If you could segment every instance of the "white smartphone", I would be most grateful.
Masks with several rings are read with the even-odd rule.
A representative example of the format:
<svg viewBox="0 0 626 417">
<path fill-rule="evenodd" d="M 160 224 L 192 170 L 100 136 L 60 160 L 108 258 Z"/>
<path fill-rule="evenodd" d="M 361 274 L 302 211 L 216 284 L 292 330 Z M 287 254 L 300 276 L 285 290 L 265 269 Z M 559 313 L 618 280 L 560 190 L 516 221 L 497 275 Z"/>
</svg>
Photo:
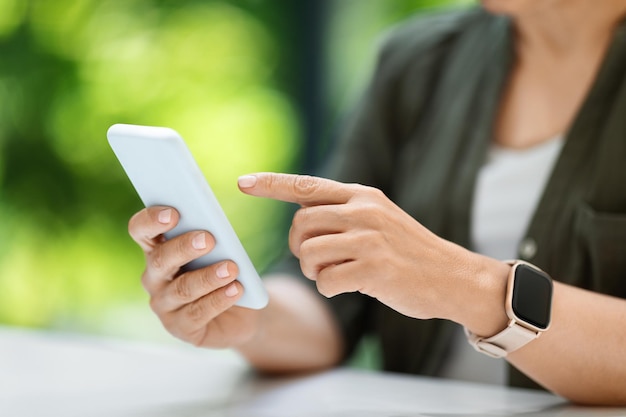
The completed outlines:
<svg viewBox="0 0 626 417">
<path fill-rule="evenodd" d="M 169 238 L 194 230 L 207 230 L 215 237 L 216 246 L 211 252 L 187 264 L 185 269 L 195 269 L 224 260 L 232 260 L 238 265 L 239 273 L 238 280 L 244 288 L 244 292 L 237 305 L 259 310 L 268 304 L 268 295 L 256 270 L 191 153 L 180 135 L 171 128 L 120 124 L 115 124 L 108 129 L 107 136 L 109 143 L 143 203 L 147 207 L 157 205 L 174 207 L 180 213 L 180 220 L 176 227 L 165 235 Z"/>
</svg>

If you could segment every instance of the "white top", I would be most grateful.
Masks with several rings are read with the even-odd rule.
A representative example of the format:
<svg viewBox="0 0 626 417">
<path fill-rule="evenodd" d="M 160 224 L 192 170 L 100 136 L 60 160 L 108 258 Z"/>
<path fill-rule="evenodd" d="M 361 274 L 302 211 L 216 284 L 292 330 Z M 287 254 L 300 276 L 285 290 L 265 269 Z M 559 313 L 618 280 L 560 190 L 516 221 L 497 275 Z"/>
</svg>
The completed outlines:
<svg viewBox="0 0 626 417">
<path fill-rule="evenodd" d="M 485 163 L 478 174 L 471 216 L 471 238 L 474 250 L 479 253 L 501 260 L 517 258 L 517 248 L 525 233 L 564 142 L 563 136 L 558 136 L 546 142 L 525 150 L 517 150 L 503 147 L 496 144 L 491 145 Z M 450 356 L 440 376 L 450 378 L 503 385 L 507 378 L 505 361 L 491 358 L 474 350 L 467 342 L 460 325 L 451 347 Z"/>
<path fill-rule="evenodd" d="M 525 150 L 518 150 L 505 148 L 495 144 L 491 146 L 485 164 L 480 171 L 477 180 L 471 220 L 472 228 L 471 233 L 472 243 L 475 251 L 497 259 L 511 259 L 517 256 L 517 246 L 523 238 L 564 141 L 561 135 L 548 141 Z"/>
</svg>

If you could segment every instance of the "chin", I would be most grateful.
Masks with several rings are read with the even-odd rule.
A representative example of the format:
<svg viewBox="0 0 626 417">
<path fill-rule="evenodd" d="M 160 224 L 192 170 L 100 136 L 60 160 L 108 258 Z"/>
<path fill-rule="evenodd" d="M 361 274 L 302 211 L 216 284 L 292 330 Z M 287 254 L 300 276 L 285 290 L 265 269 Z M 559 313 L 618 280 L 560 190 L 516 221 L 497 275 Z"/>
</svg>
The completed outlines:
<svg viewBox="0 0 626 417">
<path fill-rule="evenodd" d="M 522 14 L 531 8 L 533 4 L 537 3 L 538 0 L 480 0 L 481 6 L 487 11 L 494 14 L 511 15 L 513 16 Z"/>
</svg>

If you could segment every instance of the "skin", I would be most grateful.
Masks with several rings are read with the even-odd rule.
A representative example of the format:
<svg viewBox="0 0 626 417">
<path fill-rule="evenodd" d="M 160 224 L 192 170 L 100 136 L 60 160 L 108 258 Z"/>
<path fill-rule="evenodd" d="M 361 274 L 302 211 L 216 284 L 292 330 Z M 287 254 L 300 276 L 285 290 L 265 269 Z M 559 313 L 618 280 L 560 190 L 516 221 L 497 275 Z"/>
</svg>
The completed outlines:
<svg viewBox="0 0 626 417">
<path fill-rule="evenodd" d="M 300 204 L 289 234 L 289 248 L 299 258 L 304 275 L 315 281 L 319 292 L 327 297 L 356 291 L 369 295 L 401 313 L 417 319 L 440 318 L 456 321 L 478 335 L 491 336 L 504 328 L 508 320 L 504 309 L 505 289 L 509 265 L 472 252 L 436 236 L 395 205 L 381 191 L 356 184 L 344 184 L 320 178 L 282 174 L 262 173 L 240 177 L 239 187 L 246 194 Z M 319 297 L 298 281 L 282 276 L 267 277 L 265 281 L 271 299 L 266 309 L 254 310 L 234 306 L 243 289 L 236 280 L 237 266 L 229 261 L 191 272 L 180 273 L 181 265 L 212 250 L 215 242 L 209 233 L 197 230 L 165 242 L 161 235 L 175 226 L 179 216 L 173 208 L 151 207 L 138 212 L 129 222 L 129 232 L 145 253 L 147 266 L 141 280 L 151 299 L 151 307 L 171 334 L 200 347 L 235 347 L 259 370 L 270 372 L 297 372 L 323 369 L 336 365 L 342 356 L 343 342 L 334 319 Z M 617 23 L 626 12 L 626 1 L 602 0 L 603 7 L 587 0 L 485 0 L 482 5 L 492 12 L 510 14 L 515 26 L 517 60 L 504 93 L 496 126 L 496 142 L 511 148 L 526 149 L 567 131 L 593 81 Z M 586 404 L 626 405 L 626 330 L 626 301 L 555 282 L 551 329 L 531 343 L 508 355 L 506 359 L 546 388 L 574 402 Z M 479 304 L 465 302 L 468 298 L 485 300 Z"/>
<path fill-rule="evenodd" d="M 604 0 L 600 3 L 586 0 L 482 0 L 483 7 L 494 13 L 508 14 L 513 20 L 515 32 L 516 62 L 512 69 L 500 107 L 500 112 L 496 125 L 496 142 L 510 148 L 525 149 L 549 140 L 556 135 L 566 133 L 573 122 L 597 74 L 616 27 L 626 14 L 626 0 Z"/>
<path fill-rule="evenodd" d="M 503 301 L 509 268 L 506 264 L 477 254 L 437 237 L 404 213 L 379 191 L 359 185 L 339 183 L 324 179 L 283 174 L 262 173 L 240 179 L 240 187 L 248 194 L 298 203 L 303 206 L 295 215 L 289 239 L 291 249 L 300 259 L 303 271 L 310 279 L 316 280 L 319 291 L 326 296 L 357 291 L 375 298 L 392 308 L 408 316 L 420 319 L 437 317 L 452 320 L 481 335 L 492 335 L 503 329 L 508 321 Z M 507 356 L 507 360 L 547 388 L 573 401 L 588 404 L 626 405 L 626 331 L 620 331 L 626 318 L 626 301 L 555 282 L 551 328 L 539 338 Z M 481 304 L 467 303 L 468 299 L 481 299 Z M 343 222 L 337 221 L 337 213 L 342 213 Z"/>
<path fill-rule="evenodd" d="M 238 267 L 231 261 L 180 274 L 180 268 L 189 261 L 203 255 L 213 249 L 215 242 L 209 232 L 200 231 L 187 233 L 167 241 L 161 235 L 177 225 L 178 213 L 172 208 L 155 206 L 141 210 L 129 220 L 129 233 L 142 249 L 146 259 L 146 267 L 141 280 L 145 289 L 150 296 L 150 306 L 169 332 L 180 339 L 198 346 L 214 348 L 233 347 L 239 349 L 259 370 L 269 372 L 303 372 L 327 368 L 336 364 L 340 360 L 342 341 L 334 321 L 330 313 L 315 294 L 302 284 L 288 277 L 279 276 L 269 277 L 264 281 L 271 299 L 264 310 L 242 308 L 234 305 L 241 295 L 242 287 L 236 280 Z M 226 269 L 228 276 L 223 276 Z"/>
</svg>

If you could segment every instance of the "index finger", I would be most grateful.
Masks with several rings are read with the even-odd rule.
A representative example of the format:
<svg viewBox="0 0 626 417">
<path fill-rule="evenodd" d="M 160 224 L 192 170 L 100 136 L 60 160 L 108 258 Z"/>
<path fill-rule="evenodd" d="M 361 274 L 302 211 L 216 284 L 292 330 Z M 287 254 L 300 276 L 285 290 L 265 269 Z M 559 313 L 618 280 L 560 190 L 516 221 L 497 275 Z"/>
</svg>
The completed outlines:
<svg viewBox="0 0 626 417">
<path fill-rule="evenodd" d="M 348 202 L 355 193 L 354 185 L 342 183 L 328 179 L 312 176 L 265 172 L 241 176 L 238 181 L 239 187 L 243 193 L 260 197 L 265 197 L 287 202 L 297 203 L 303 206 L 310 206 L 330 204 L 342 204 Z"/>
</svg>

